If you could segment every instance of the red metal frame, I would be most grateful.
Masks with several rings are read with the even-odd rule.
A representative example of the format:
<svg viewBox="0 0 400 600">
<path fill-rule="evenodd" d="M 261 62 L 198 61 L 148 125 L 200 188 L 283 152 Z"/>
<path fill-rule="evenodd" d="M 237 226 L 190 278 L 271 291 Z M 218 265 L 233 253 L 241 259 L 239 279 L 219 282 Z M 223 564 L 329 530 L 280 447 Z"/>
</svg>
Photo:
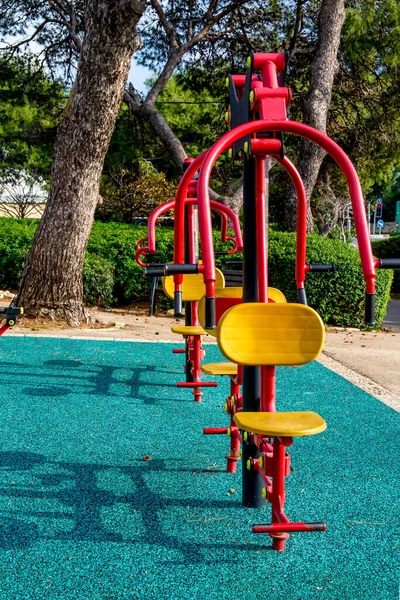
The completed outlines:
<svg viewBox="0 0 400 600">
<path fill-rule="evenodd" d="M 7 323 L 3 324 L 0 328 L 0 336 L 2 335 L 7 331 L 10 326 Z"/>
<path fill-rule="evenodd" d="M 292 164 L 280 156 L 281 144 L 276 132 L 296 133 L 317 143 L 336 160 L 347 180 L 354 213 L 364 277 L 366 282 L 367 293 L 375 293 L 375 267 L 370 244 L 362 194 L 358 178 L 352 163 L 343 151 L 325 135 L 307 126 L 286 120 L 286 106 L 291 102 L 290 90 L 279 87 L 276 70 L 284 68 L 285 61 L 283 55 L 254 55 L 254 67 L 262 72 L 262 81 L 253 81 L 251 100 L 259 119 L 239 126 L 226 134 L 209 150 L 202 162 L 198 185 L 199 222 L 203 261 L 203 272 L 207 298 L 214 298 L 216 275 L 213 242 L 210 225 L 211 215 L 208 188 L 212 168 L 220 154 L 237 141 L 260 132 L 271 132 L 274 138 L 251 139 L 251 149 L 255 164 L 255 194 L 258 302 L 268 301 L 268 256 L 265 185 L 265 166 L 268 155 L 280 160 L 292 179 L 296 191 L 298 214 L 296 245 L 296 279 L 298 289 L 303 287 L 306 271 L 306 194 L 300 176 Z M 250 459 L 250 467 L 257 471 L 266 485 L 266 497 L 272 506 L 272 523 L 268 525 L 254 525 L 253 532 L 267 532 L 273 539 L 273 549 L 282 551 L 289 531 L 325 530 L 324 523 L 290 523 L 284 512 L 285 493 L 284 480 L 289 473 L 290 458 L 285 448 L 293 443 L 291 438 L 275 438 L 271 447 L 270 440 L 250 433 L 250 441 L 256 444 L 261 454 L 260 459 Z M 275 366 L 262 366 L 261 371 L 261 388 L 260 411 L 275 411 Z M 240 440 L 240 432 L 233 426 L 227 430 L 235 442 Z M 177 202 L 177 221 L 183 204 Z M 175 262 L 183 262 L 182 257 L 176 254 Z M 228 411 L 232 410 L 233 403 L 227 403 Z M 208 434 L 221 430 L 209 429 Z"/>
<path fill-rule="evenodd" d="M 227 466 L 226 471 L 230 473 L 235 473 L 237 463 L 240 459 L 240 444 L 242 439 L 234 420 L 234 415 L 242 410 L 242 395 L 241 391 L 242 379 L 242 368 L 239 364 L 238 367 L 237 375 L 230 376 L 230 391 L 225 403 L 225 411 L 230 417 L 230 422 L 228 427 L 212 427 L 203 429 L 203 433 L 208 435 L 219 434 L 225 434 L 229 436 L 230 440 L 230 449 L 229 454 L 225 457 L 227 461 Z"/>
<path fill-rule="evenodd" d="M 290 522 L 284 511 L 284 505 L 286 497 L 285 490 L 285 477 L 290 474 L 290 457 L 286 450 L 287 447 L 291 445 L 293 440 L 289 437 L 284 438 L 274 437 L 272 448 L 267 440 L 268 449 L 262 451 L 262 463 L 260 458 L 252 460 L 248 467 L 254 469 L 259 473 L 266 485 L 265 490 L 265 495 L 268 501 L 272 506 L 272 522 L 269 524 L 255 524 L 252 528 L 253 533 L 268 533 L 273 540 L 273 549 L 279 551 L 283 551 L 285 542 L 289 537 L 289 532 L 323 531 L 327 529 L 325 523 L 319 522 L 315 523 L 295 522 Z M 257 443 L 262 447 L 263 438 Z"/>
<path fill-rule="evenodd" d="M 185 349 L 172 352 L 177 353 L 186 353 L 188 358 L 185 367 L 187 378 L 193 381 L 178 382 L 176 386 L 193 389 L 194 401 L 201 402 L 201 387 L 216 387 L 217 383 L 201 382 L 201 362 L 204 356 L 201 341 L 201 336 L 191 335 L 185 337 Z M 221 203 L 211 200 L 211 209 L 221 216 L 221 242 L 232 241 L 234 246 L 227 254 L 232 254 L 242 247 L 243 243 L 239 220 L 233 211 Z M 136 245 L 136 260 L 141 267 L 149 266 L 142 261 L 140 257 L 156 253 L 156 224 L 159 217 L 175 207 L 175 199 L 154 208 L 148 220 L 148 238 L 141 238 Z M 194 232 L 194 207 L 197 203 L 196 193 L 197 181 L 190 179 L 187 183 L 185 190 L 186 195 L 183 200 L 183 206 L 187 207 L 188 213 L 189 263 L 196 264 L 196 248 Z M 190 302 L 191 322 L 193 326 L 199 325 L 198 316 L 198 302 Z M 227 236 L 229 218 L 231 220 L 235 237 Z M 174 253 L 178 242 L 185 239 L 185 232 L 182 231 L 178 241 L 175 235 L 174 240 Z M 183 280 L 183 276 L 177 275 L 178 280 Z M 189 161 L 189 165 L 196 161 Z M 184 243 L 181 251 L 184 252 Z"/>
<path fill-rule="evenodd" d="M 227 254 L 233 254 L 242 249 L 243 243 L 239 220 L 233 211 L 228 207 L 216 201 L 210 200 L 212 210 L 219 214 L 222 220 L 221 227 L 221 242 L 232 241 L 233 247 Z M 140 256 L 144 256 L 148 254 L 154 254 L 156 251 L 156 229 L 157 219 L 163 214 L 171 210 L 175 209 L 175 199 L 156 207 L 151 213 L 148 220 L 148 237 L 141 238 L 136 244 L 136 260 L 140 266 L 146 267 L 149 266 L 141 261 Z M 197 203 L 197 197 L 184 197 L 184 206 L 188 206 L 190 211 Z M 227 234 L 229 218 L 233 228 L 235 237 L 229 236 Z M 174 234 L 174 247 L 178 243 Z M 189 239 L 193 238 L 192 232 L 189 232 Z M 184 239 L 184 229 L 183 234 L 179 239 Z"/>
<path fill-rule="evenodd" d="M 219 156 L 230 147 L 234 140 L 259 132 L 273 132 L 292 133 L 297 134 L 318 144 L 335 160 L 346 178 L 353 210 L 362 267 L 367 293 L 371 294 L 375 293 L 375 285 L 376 271 L 370 242 L 362 192 L 359 180 L 355 169 L 350 160 L 341 148 L 326 135 L 306 125 L 290 121 L 275 122 L 261 121 L 254 121 L 240 126 L 224 134 L 208 151 L 201 169 L 197 188 L 199 212 L 199 224 L 204 270 L 204 278 L 206 286 L 206 295 L 210 298 L 214 297 L 215 281 L 215 262 L 213 248 L 213 241 L 210 229 L 210 212 L 208 187 L 212 169 Z M 180 205 L 176 204 L 176 209 L 180 210 Z"/>
</svg>

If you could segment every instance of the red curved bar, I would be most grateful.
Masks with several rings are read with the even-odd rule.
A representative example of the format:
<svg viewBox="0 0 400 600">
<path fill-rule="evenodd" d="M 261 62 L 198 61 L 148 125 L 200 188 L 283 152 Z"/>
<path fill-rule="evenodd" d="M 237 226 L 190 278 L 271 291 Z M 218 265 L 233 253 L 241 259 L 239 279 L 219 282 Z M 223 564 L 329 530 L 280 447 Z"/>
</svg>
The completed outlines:
<svg viewBox="0 0 400 600">
<path fill-rule="evenodd" d="M 217 201 L 211 200 L 212 209 L 220 214 L 223 220 L 221 232 L 221 240 L 224 241 L 230 240 L 229 236 L 226 236 L 227 226 L 227 219 L 231 220 L 236 240 L 236 250 L 242 250 L 243 246 L 243 242 L 242 237 L 239 220 L 233 211 L 228 207 Z M 175 215 L 177 210 L 176 200 L 172 200 L 157 207 L 151 213 L 148 220 L 148 238 L 143 238 L 136 244 L 137 250 L 139 242 L 146 241 L 150 254 L 156 253 L 155 228 L 157 219 L 163 214 L 169 210 L 175 209 Z M 197 198 L 186 198 L 186 192 L 187 188 L 182 190 L 183 200 L 183 205 L 197 205 Z M 174 255 L 174 263 L 184 263 L 183 255 L 184 251 L 184 244 L 180 248 L 182 255 L 181 260 L 176 261 L 176 255 Z M 177 239 L 175 235 L 175 225 L 174 227 L 174 252 L 178 245 Z M 184 239 L 183 234 L 179 239 Z"/>
<path fill-rule="evenodd" d="M 202 165 L 208 150 L 197 157 L 190 165 L 183 175 L 177 190 L 175 205 L 174 216 L 175 220 L 174 225 L 174 264 L 184 264 L 184 210 L 185 200 L 190 183 L 196 173 Z M 216 210 L 223 211 L 231 220 L 237 243 L 237 250 L 243 250 L 243 242 L 238 218 L 232 210 L 226 206 L 216 201 L 211 201 L 212 207 Z"/>
<path fill-rule="evenodd" d="M 182 177 L 177 190 L 175 202 L 174 219 L 174 264 L 184 264 L 184 211 L 185 199 L 187 195 L 188 188 L 191 181 L 203 162 L 206 152 L 204 152 L 195 159 L 187 168 Z"/>
<path fill-rule="evenodd" d="M 147 237 L 143 237 L 138 240 L 135 246 L 136 250 L 139 250 L 142 246 L 142 245 L 145 241 L 147 245 L 148 238 Z"/>
<path fill-rule="evenodd" d="M 289 159 L 285 156 L 283 159 L 279 156 L 274 155 L 274 159 L 282 165 L 288 174 L 294 186 L 297 200 L 297 213 L 296 236 L 296 269 L 295 269 L 297 288 L 304 288 L 306 260 L 306 240 L 307 218 L 307 198 L 304 185 L 300 175 L 297 169 Z"/>
<path fill-rule="evenodd" d="M 372 295 L 375 291 L 375 284 L 376 272 L 370 243 L 362 191 L 356 171 L 349 158 L 339 146 L 326 135 L 306 125 L 291 121 L 278 121 L 274 122 L 254 121 L 239 126 L 225 134 L 208 151 L 201 170 L 198 185 L 199 226 L 201 239 L 204 269 L 204 277 L 207 297 L 214 297 L 215 265 L 211 227 L 211 217 L 209 199 L 208 184 L 213 166 L 220 154 L 227 150 L 234 141 L 247 135 L 261 131 L 278 131 L 297 134 L 318 144 L 336 161 L 346 178 L 352 205 L 364 278 L 366 282 L 366 292 Z"/>
<path fill-rule="evenodd" d="M 148 243 L 149 253 L 153 255 L 156 251 L 155 230 L 156 222 L 160 215 L 165 213 L 172 209 L 175 205 L 175 200 L 171 200 L 155 208 L 150 215 L 148 221 Z"/>
<path fill-rule="evenodd" d="M 144 256 L 148 254 L 149 247 L 145 246 L 138 249 L 137 250 L 135 255 L 135 259 L 138 265 L 145 268 L 148 267 L 148 264 L 143 262 L 140 257 L 143 255 Z"/>
<path fill-rule="evenodd" d="M 240 228 L 240 223 L 234 212 L 228 207 L 217 201 L 211 200 L 211 208 L 220 215 L 222 219 L 221 234 L 221 242 L 231 241 L 235 243 L 235 252 L 242 250 L 243 246 L 242 234 Z M 148 220 L 148 238 L 143 238 L 137 242 L 136 247 L 139 250 L 139 243 L 147 242 L 148 244 L 149 253 L 152 254 L 156 252 L 155 241 L 155 224 L 160 215 L 175 208 L 175 200 L 172 200 L 157 207 L 151 214 Z M 231 219 L 234 232 L 235 238 L 226 235 L 227 233 L 227 229 L 228 219 Z M 186 198 L 184 202 L 185 205 L 197 205 L 197 198 Z M 231 250 L 229 253 L 233 253 Z"/>
</svg>

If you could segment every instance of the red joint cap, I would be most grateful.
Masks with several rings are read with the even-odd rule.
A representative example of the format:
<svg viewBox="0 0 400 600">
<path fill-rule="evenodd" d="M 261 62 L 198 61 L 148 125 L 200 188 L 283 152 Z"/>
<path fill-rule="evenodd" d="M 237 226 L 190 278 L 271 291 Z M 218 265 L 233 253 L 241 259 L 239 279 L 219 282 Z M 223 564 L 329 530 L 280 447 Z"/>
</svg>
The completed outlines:
<svg viewBox="0 0 400 600">
<path fill-rule="evenodd" d="M 254 93 L 254 103 L 262 99 L 269 98 L 283 98 L 286 100 L 286 104 L 289 105 L 291 98 L 291 93 L 290 88 L 286 87 L 271 88 L 269 87 L 257 87 L 253 89 Z"/>
<path fill-rule="evenodd" d="M 276 154 L 280 153 L 282 146 L 281 140 L 276 139 L 251 139 L 251 150 L 253 155 L 258 156 L 264 156 Z"/>
<path fill-rule="evenodd" d="M 246 80 L 246 76 L 244 75 L 232 75 L 231 78 L 233 83 L 236 88 L 243 88 L 245 84 Z"/>
<path fill-rule="evenodd" d="M 286 67 L 286 55 L 283 53 L 254 53 L 253 60 L 254 70 L 261 70 L 266 62 L 270 62 L 274 63 L 278 72 L 283 71 Z"/>
</svg>

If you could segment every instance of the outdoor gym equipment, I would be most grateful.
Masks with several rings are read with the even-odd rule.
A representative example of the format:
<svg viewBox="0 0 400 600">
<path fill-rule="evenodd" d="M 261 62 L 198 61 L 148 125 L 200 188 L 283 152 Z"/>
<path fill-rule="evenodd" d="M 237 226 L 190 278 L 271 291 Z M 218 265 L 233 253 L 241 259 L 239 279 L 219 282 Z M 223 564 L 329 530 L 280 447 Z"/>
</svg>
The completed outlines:
<svg viewBox="0 0 400 600">
<path fill-rule="evenodd" d="M 340 147 L 326 135 L 304 124 L 286 120 L 286 108 L 290 102 L 291 96 L 289 89 L 279 85 L 277 73 L 285 70 L 286 60 L 284 54 L 255 54 L 250 57 L 249 67 L 243 84 L 243 76 L 232 76 L 230 80 L 231 98 L 231 120 L 233 129 L 217 141 L 207 153 L 200 174 L 198 188 L 199 210 L 199 224 L 203 255 L 203 272 L 207 290 L 208 319 L 207 328 L 214 326 L 213 310 L 214 296 L 212 242 L 209 230 L 208 185 L 212 168 L 219 155 L 233 146 L 233 156 L 240 151 L 244 153 L 244 170 L 245 190 L 244 211 L 250 211 L 243 221 L 248 221 L 250 216 L 256 218 L 256 210 L 260 214 L 265 212 L 265 173 L 267 157 L 278 158 L 283 151 L 282 133 L 293 133 L 317 143 L 337 162 L 347 180 L 354 218 L 363 273 L 366 284 L 365 315 L 365 324 L 374 324 L 376 268 L 387 268 L 400 267 L 400 260 L 390 259 L 390 263 L 384 260 L 378 261 L 373 259 L 361 187 L 355 170 L 350 160 Z M 317 266 L 312 268 L 304 263 L 303 270 L 330 270 L 331 266 Z M 258 203 L 246 201 L 246 196 L 261 198 Z M 243 90 L 241 96 L 236 94 L 235 81 Z M 260 223 L 257 235 L 261 238 L 265 229 Z M 252 74 L 253 69 L 261 72 L 260 78 Z M 266 266 L 259 268 L 261 278 Z M 244 266 L 245 273 L 248 267 Z"/>
<path fill-rule="evenodd" d="M 272 505 L 272 524 L 253 527 L 254 532 L 267 532 L 273 537 L 275 550 L 282 550 L 289 531 L 324 530 L 325 524 L 289 523 L 284 511 L 284 478 L 289 472 L 289 458 L 285 448 L 291 444 L 293 437 L 319 433 L 326 428 L 324 420 L 314 413 L 276 413 L 275 387 L 276 365 L 304 364 L 317 357 L 323 346 L 323 325 L 318 315 L 307 306 L 303 280 L 309 271 L 330 271 L 333 265 L 307 265 L 305 261 L 305 226 L 306 208 L 304 188 L 294 169 L 287 169 L 296 186 L 298 206 L 296 261 L 296 275 L 299 304 L 268 304 L 268 246 L 266 178 L 269 170 L 269 156 L 287 166 L 283 148 L 283 133 L 297 134 L 319 144 L 338 164 L 347 180 L 353 211 L 363 274 L 366 283 L 365 322 L 374 324 L 376 267 L 400 266 L 400 261 L 377 261 L 373 259 L 360 183 L 352 163 L 340 147 L 327 136 L 308 126 L 287 120 L 286 111 L 291 99 L 290 90 L 283 85 L 287 58 L 282 54 L 255 54 L 250 57 L 246 76 L 235 75 L 230 78 L 231 116 L 232 130 L 227 133 L 193 163 L 184 174 L 175 204 L 175 236 L 180 236 L 183 229 L 185 188 L 195 172 L 200 169 L 197 191 L 202 263 L 196 270 L 203 274 L 206 291 L 204 302 L 205 330 L 215 330 L 217 319 L 216 275 L 210 211 L 209 185 L 212 168 L 221 153 L 231 148 L 233 157 L 242 156 L 244 173 L 243 232 L 243 304 L 232 307 L 220 319 L 217 330 L 217 337 L 220 349 L 228 359 L 242 366 L 242 408 L 232 416 L 236 426 L 229 432 L 241 439 L 239 428 L 244 432 L 242 501 L 244 506 L 257 507 L 264 505 L 267 499 Z M 187 269 L 179 240 L 174 256 L 175 288 L 175 307 L 179 308 L 183 272 Z"/>
<path fill-rule="evenodd" d="M 5 318 L 5 323 L 0 326 L 0 336 L 4 334 L 8 329 L 16 324 L 17 318 L 18 316 L 22 316 L 24 313 L 23 307 L 15 307 L 12 300 L 8 307 L 0 307 L 0 322 Z M 4 275 L 0 274 L 0 280 L 4 279 Z"/>
<path fill-rule="evenodd" d="M 314 310 L 301 304 L 246 303 L 231 308 L 222 317 L 217 328 L 217 337 L 219 348 L 227 359 L 242 365 L 260 366 L 262 375 L 271 376 L 271 365 L 290 366 L 305 364 L 317 358 L 323 347 L 325 333 L 323 322 Z M 285 493 L 285 477 L 290 474 L 290 457 L 286 450 L 293 442 L 293 437 L 313 435 L 326 430 L 326 424 L 322 417 L 314 412 L 274 412 L 269 410 L 271 386 L 261 386 L 260 411 L 248 412 L 237 412 L 233 418 L 236 426 L 231 428 L 231 436 L 244 440 L 243 448 L 257 448 L 257 456 L 247 456 L 244 466 L 247 472 L 255 474 L 263 485 L 261 496 L 272 504 L 272 519 L 270 524 L 253 525 L 253 533 L 268 533 L 273 539 L 273 549 L 282 551 L 289 532 L 302 531 L 323 531 L 327 526 L 323 523 L 290 522 L 284 511 Z"/>
<path fill-rule="evenodd" d="M 205 290 L 204 280 L 200 274 L 186 274 L 183 279 L 182 288 L 182 299 L 185 303 L 185 319 L 188 324 L 172 326 L 171 330 L 173 333 L 184 336 L 185 342 L 185 350 L 173 350 L 173 353 L 185 353 L 186 358 L 185 363 L 186 382 L 177 382 L 177 387 L 193 389 L 193 397 L 196 402 L 200 402 L 202 396 L 201 387 L 217 387 L 217 383 L 201 381 L 201 362 L 204 358 L 205 352 L 202 346 L 202 336 L 208 334 L 200 324 L 198 318 L 198 302 L 204 296 Z M 172 276 L 163 277 L 163 287 L 165 292 L 168 297 L 173 298 L 174 281 Z M 225 282 L 222 272 L 216 269 L 216 278 L 217 290 L 224 288 Z"/>
<path fill-rule="evenodd" d="M 226 434 L 230 439 L 230 449 L 229 454 L 225 457 L 227 461 L 227 472 L 236 473 L 236 466 L 237 462 L 240 458 L 240 436 L 237 435 L 234 419 L 235 414 L 242 411 L 242 395 L 241 391 L 242 379 L 242 365 L 226 361 L 224 362 L 210 363 L 202 364 L 201 369 L 204 374 L 216 376 L 229 376 L 230 380 L 230 389 L 229 394 L 224 405 L 225 412 L 229 415 L 230 421 L 229 426 L 225 427 L 210 427 L 202 429 L 205 435 Z M 216 289 L 216 323 L 218 324 L 220 319 L 228 309 L 242 302 L 243 291 L 242 287 Z M 286 299 L 283 293 L 274 288 L 268 288 L 268 302 L 277 303 L 285 303 Z M 205 298 L 203 297 L 199 304 L 199 320 L 203 326 L 205 322 Z M 207 331 L 210 335 L 217 336 L 217 329 Z"/>
<path fill-rule="evenodd" d="M 0 336 L 4 334 L 8 329 L 16 324 L 17 317 L 23 315 L 24 311 L 23 307 L 15 307 L 12 302 L 8 307 L 0 307 L 0 320 L 5 319 L 5 323 L 0 327 Z"/>
<path fill-rule="evenodd" d="M 175 208 L 175 200 L 171 200 L 155 208 L 150 215 L 148 221 L 148 236 L 140 239 L 136 244 L 136 251 L 135 258 L 139 266 L 149 269 L 146 274 L 152 277 L 152 281 L 150 297 L 150 308 L 149 315 L 153 316 L 155 309 L 155 299 L 157 286 L 160 276 L 164 276 L 167 265 L 146 263 L 142 261 L 145 256 L 149 261 L 160 255 L 156 251 L 156 229 L 157 221 L 161 215 Z M 233 248 L 226 252 L 228 254 L 233 254 L 241 248 L 242 240 L 239 221 L 233 211 L 227 207 L 216 201 L 211 201 L 211 209 L 221 217 L 221 242 L 225 243 L 229 241 L 233 242 Z M 198 238 L 196 214 L 194 211 L 197 210 L 197 201 L 195 196 L 185 198 L 185 206 L 187 213 L 187 218 L 186 218 L 188 230 L 185 238 L 190 246 L 194 264 L 198 262 Z M 228 224 L 230 218 L 234 231 L 234 237 L 228 236 Z M 192 188 L 191 192 L 192 194 L 196 191 Z"/>
<path fill-rule="evenodd" d="M 192 388 L 195 401 L 200 402 L 202 394 L 201 387 L 217 387 L 217 382 L 201 382 L 201 362 L 204 358 L 201 336 L 206 334 L 198 319 L 198 303 L 205 293 L 204 281 L 201 275 L 188 272 L 181 278 L 180 313 L 175 313 L 177 317 L 182 317 L 182 302 L 185 302 L 185 325 L 172 326 L 172 332 L 184 336 L 186 348 L 173 350 L 174 353 L 185 353 L 185 367 L 186 381 L 177 383 L 178 387 Z M 198 264 L 198 236 L 195 209 L 197 202 L 196 196 L 197 180 L 193 178 L 184 199 L 185 213 L 184 223 L 186 227 L 180 238 L 184 243 L 184 251 L 187 264 Z M 221 216 L 221 242 L 232 241 L 234 245 L 226 254 L 232 254 L 241 249 L 243 244 L 239 221 L 232 210 L 218 202 L 211 200 L 211 209 Z M 152 256 L 156 253 L 156 223 L 160 215 L 174 208 L 176 201 L 170 201 L 158 207 L 151 213 L 148 223 L 148 237 L 140 239 L 137 245 L 136 260 L 142 266 L 146 266 L 140 258 L 145 255 Z M 174 283 L 172 277 L 168 276 L 170 264 L 164 265 L 152 265 L 146 269 L 146 274 L 153 277 L 153 285 L 157 277 L 162 276 L 164 293 L 174 300 Z M 217 288 L 224 288 L 225 282 L 222 273 L 218 272 Z M 228 220 L 231 221 L 234 232 L 234 237 L 228 236 Z M 177 240 L 175 236 L 174 241 L 174 253 L 176 250 Z M 191 163 L 193 159 L 187 159 L 186 165 Z"/>
</svg>

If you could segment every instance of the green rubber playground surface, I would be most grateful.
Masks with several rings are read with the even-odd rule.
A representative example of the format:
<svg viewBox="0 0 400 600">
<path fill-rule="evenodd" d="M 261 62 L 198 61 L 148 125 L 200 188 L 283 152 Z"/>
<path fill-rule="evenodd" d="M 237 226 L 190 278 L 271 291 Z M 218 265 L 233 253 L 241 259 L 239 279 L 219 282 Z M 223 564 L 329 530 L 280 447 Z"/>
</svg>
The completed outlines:
<svg viewBox="0 0 400 600">
<path fill-rule="evenodd" d="M 293 533 L 283 553 L 272 552 L 269 536 L 251 534 L 251 524 L 270 521 L 270 508 L 254 510 L 241 508 L 241 476 L 224 473 L 228 439 L 224 436 L 202 436 L 202 427 L 228 425 L 222 406 L 228 389 L 228 379 L 219 378 L 220 387 L 205 389 L 203 404 L 192 403 L 190 390 L 175 388 L 175 382 L 182 378 L 182 355 L 172 355 L 173 344 L 6 337 L 0 340 L 1 373 L 0 402 L 1 445 L 0 450 L 0 599 L 13 600 L 48 599 L 251 600 L 398 600 L 399 415 L 363 391 L 316 363 L 299 369 L 278 369 L 277 390 L 279 410 L 316 410 L 327 420 L 328 430 L 317 436 L 296 440 L 291 450 L 293 472 L 287 480 L 287 515 L 293 520 L 326 521 L 327 532 Z M 207 361 L 219 360 L 218 349 L 207 347 Z"/>
</svg>

